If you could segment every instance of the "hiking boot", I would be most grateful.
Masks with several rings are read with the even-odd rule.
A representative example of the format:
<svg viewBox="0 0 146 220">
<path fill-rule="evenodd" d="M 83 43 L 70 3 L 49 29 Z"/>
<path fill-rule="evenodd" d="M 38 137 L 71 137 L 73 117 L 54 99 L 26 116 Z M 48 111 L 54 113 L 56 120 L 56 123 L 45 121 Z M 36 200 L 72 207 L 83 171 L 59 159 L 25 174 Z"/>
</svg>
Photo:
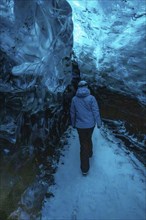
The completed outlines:
<svg viewBox="0 0 146 220">
<path fill-rule="evenodd" d="M 83 176 L 86 176 L 88 173 L 89 172 L 82 172 Z"/>
</svg>

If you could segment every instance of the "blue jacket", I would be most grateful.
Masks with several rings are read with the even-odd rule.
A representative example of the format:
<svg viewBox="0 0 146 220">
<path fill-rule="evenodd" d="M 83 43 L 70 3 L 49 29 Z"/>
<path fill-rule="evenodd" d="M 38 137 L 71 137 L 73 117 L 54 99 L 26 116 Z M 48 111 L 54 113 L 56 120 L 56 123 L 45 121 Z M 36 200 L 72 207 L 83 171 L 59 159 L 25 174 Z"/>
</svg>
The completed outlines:
<svg viewBox="0 0 146 220">
<path fill-rule="evenodd" d="M 90 95 L 90 90 L 86 87 L 80 87 L 82 88 L 78 88 L 78 89 L 75 96 L 72 99 L 70 111 L 71 119 L 71 123 L 73 127 L 80 128 L 89 128 L 93 127 L 97 124 L 98 127 L 102 126 L 101 125 L 101 120 L 100 116 L 99 109 L 97 102 L 94 96 Z"/>
</svg>

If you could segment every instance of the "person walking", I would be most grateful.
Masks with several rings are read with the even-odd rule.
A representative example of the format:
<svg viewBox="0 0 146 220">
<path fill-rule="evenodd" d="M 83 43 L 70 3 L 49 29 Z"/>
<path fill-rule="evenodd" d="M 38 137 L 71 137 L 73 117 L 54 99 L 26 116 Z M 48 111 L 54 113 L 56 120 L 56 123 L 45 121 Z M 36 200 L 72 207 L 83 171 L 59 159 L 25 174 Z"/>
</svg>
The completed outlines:
<svg viewBox="0 0 146 220">
<path fill-rule="evenodd" d="M 90 90 L 88 88 L 88 84 L 85 80 L 81 80 L 78 84 L 78 88 L 75 96 L 72 98 L 70 110 L 71 122 L 72 127 L 77 129 L 79 137 L 80 145 L 80 164 L 81 170 L 83 175 L 87 175 L 88 172 L 90 167 L 89 160 L 90 157 L 92 157 L 93 151 L 92 136 L 95 125 L 97 124 L 97 127 L 100 128 L 102 123 L 99 110 L 98 104 L 95 98 L 95 97 L 90 94 Z"/>
</svg>

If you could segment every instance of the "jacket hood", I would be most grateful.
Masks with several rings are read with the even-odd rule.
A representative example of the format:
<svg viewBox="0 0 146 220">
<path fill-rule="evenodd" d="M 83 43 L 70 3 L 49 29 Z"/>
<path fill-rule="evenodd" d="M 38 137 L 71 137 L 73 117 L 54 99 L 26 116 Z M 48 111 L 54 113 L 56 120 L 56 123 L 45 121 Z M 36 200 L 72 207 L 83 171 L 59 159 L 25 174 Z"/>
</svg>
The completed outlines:
<svg viewBox="0 0 146 220">
<path fill-rule="evenodd" d="M 84 87 L 80 88 L 79 87 L 76 93 L 76 96 L 79 97 L 85 97 L 89 95 L 90 95 L 90 90 L 88 88 Z"/>
</svg>

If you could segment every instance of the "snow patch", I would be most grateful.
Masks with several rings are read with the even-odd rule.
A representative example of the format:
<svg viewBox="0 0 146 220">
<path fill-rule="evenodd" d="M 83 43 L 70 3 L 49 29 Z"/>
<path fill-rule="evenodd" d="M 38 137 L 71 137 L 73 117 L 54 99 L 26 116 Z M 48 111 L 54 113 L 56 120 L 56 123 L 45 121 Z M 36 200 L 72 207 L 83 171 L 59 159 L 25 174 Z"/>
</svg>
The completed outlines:
<svg viewBox="0 0 146 220">
<path fill-rule="evenodd" d="M 80 169 L 79 146 L 79 142 L 76 130 L 72 130 L 71 136 L 69 139 L 69 148 L 66 149 L 65 156 L 61 158 L 57 173 L 55 175 L 56 186 L 52 186 L 51 190 L 55 196 L 50 199 L 46 199 L 42 211 L 42 220 L 53 220 L 65 219 L 72 220 L 76 219 L 81 220 L 95 220 L 99 219 L 106 220 L 115 219 L 124 220 L 145 219 L 145 203 L 146 205 L 145 192 L 144 175 L 145 171 L 143 166 L 131 153 L 124 149 L 119 140 L 114 138 L 109 131 L 104 128 L 100 131 L 99 129 L 95 128 L 93 135 L 94 153 L 93 157 L 90 162 L 90 171 L 87 177 L 82 176 Z"/>
</svg>

